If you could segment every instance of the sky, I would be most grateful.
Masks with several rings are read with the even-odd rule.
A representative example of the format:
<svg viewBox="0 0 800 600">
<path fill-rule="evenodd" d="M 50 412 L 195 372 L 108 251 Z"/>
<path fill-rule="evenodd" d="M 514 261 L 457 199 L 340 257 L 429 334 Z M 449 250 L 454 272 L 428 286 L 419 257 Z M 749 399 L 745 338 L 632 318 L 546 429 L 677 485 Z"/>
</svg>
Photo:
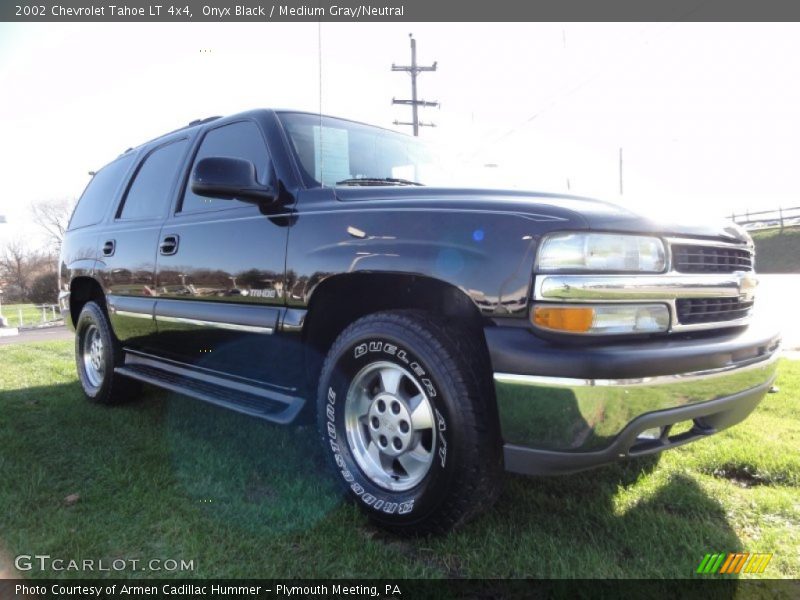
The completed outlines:
<svg viewBox="0 0 800 600">
<path fill-rule="evenodd" d="M 0 244 L 10 237 L 40 238 L 30 219 L 31 202 L 80 196 L 89 174 L 130 147 L 199 118 L 265 107 L 318 111 L 392 128 L 394 119 L 409 120 L 410 108 L 391 105 L 392 98 L 410 97 L 409 75 L 390 71 L 391 64 L 408 64 L 410 57 L 408 33 L 415 33 L 420 64 L 438 63 L 438 71 L 419 75 L 420 98 L 441 102 L 440 108 L 422 110 L 422 120 L 437 123 L 420 133 L 456 156 L 489 186 L 580 194 L 616 201 L 653 215 L 689 220 L 800 205 L 800 179 L 797 175 L 800 93 L 797 59 L 800 54 L 800 24 L 711 24 L 677 23 L 586 24 L 331 23 L 23 24 L 0 23 L 0 173 L 2 177 Z M 623 157 L 620 195 L 620 148 Z"/>
</svg>

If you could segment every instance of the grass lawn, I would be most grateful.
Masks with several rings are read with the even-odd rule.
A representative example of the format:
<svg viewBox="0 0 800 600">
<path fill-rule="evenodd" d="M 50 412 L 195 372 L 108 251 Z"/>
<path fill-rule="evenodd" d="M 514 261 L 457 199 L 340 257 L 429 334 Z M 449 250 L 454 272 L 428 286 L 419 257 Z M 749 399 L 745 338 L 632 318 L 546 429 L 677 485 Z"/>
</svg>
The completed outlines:
<svg viewBox="0 0 800 600">
<path fill-rule="evenodd" d="M 779 228 L 751 232 L 755 244 L 756 258 L 756 271 L 762 273 L 800 273 L 800 227 L 787 227 L 781 232 Z"/>
<path fill-rule="evenodd" d="M 10 327 L 18 327 L 42 324 L 42 309 L 37 307 L 33 304 L 4 304 L 0 308 L 2 315 L 8 319 Z M 53 312 L 48 308 L 45 312 L 47 321 L 53 320 Z M 60 318 L 61 316 L 57 308 L 55 311 L 56 318 Z"/>
<path fill-rule="evenodd" d="M 467 577 L 490 578 L 519 577 L 692 577 L 705 553 L 744 551 L 775 553 L 763 577 L 799 578 L 800 569 L 800 361 L 782 361 L 778 394 L 771 394 L 745 423 L 720 435 L 664 454 L 660 461 L 644 460 L 561 478 L 506 477 L 502 498 L 492 511 L 449 537 L 398 541 L 372 528 L 354 507 L 342 501 L 322 464 L 313 427 L 277 427 L 151 388 L 140 402 L 113 408 L 91 406 L 82 399 L 76 380 L 70 342 L 0 346 L 0 543 L 10 555 L 31 554 L 111 560 L 165 558 L 194 560 L 195 571 L 178 575 L 190 577 Z M 32 570 L 26 577 L 79 577 L 81 573 Z M 147 578 L 172 574 L 134 571 L 122 575 Z M 64 501 L 72 493 L 80 496 L 74 503 Z"/>
</svg>

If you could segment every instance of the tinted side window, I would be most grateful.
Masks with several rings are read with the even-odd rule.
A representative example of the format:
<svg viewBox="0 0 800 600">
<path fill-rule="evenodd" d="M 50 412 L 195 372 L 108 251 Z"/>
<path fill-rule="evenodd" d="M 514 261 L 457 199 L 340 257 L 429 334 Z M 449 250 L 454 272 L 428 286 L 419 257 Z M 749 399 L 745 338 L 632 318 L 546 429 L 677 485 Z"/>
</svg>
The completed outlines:
<svg viewBox="0 0 800 600">
<path fill-rule="evenodd" d="M 133 154 L 122 157 L 99 170 L 94 176 L 85 189 L 72 215 L 69 225 L 70 230 L 95 224 L 101 221 L 109 204 L 114 201 L 123 179 L 131 165 Z"/>
<path fill-rule="evenodd" d="M 210 157 L 228 157 L 245 159 L 253 163 L 255 167 L 257 180 L 262 183 L 266 182 L 269 160 L 267 148 L 260 130 L 255 123 L 248 121 L 235 123 L 211 130 L 207 133 L 202 142 L 192 166 L 192 171 L 199 160 Z M 190 212 L 216 210 L 249 205 L 237 200 L 222 200 L 199 196 L 195 195 L 187 184 L 182 205 L 181 212 Z"/>
<path fill-rule="evenodd" d="M 137 172 L 126 196 L 120 217 L 122 219 L 139 219 L 159 217 L 165 215 L 170 201 L 170 194 L 178 174 L 188 144 L 188 140 L 180 140 L 158 148 L 149 154 Z"/>
</svg>

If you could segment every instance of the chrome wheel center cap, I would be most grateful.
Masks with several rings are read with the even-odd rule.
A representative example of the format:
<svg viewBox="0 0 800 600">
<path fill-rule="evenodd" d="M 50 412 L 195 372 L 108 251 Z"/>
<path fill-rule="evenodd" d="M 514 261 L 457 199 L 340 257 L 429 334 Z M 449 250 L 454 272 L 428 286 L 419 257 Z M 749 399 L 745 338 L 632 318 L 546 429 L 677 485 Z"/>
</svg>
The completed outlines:
<svg viewBox="0 0 800 600">
<path fill-rule="evenodd" d="M 383 454 L 390 456 L 397 456 L 407 451 L 414 434 L 409 411 L 405 402 L 392 394 L 379 394 L 372 403 L 368 413 L 369 428 L 372 439 Z"/>
<path fill-rule="evenodd" d="M 384 489 L 400 491 L 409 489 L 416 485 L 426 476 L 433 462 L 436 443 L 436 430 L 433 425 L 433 408 L 424 390 L 411 373 L 400 366 L 389 362 L 379 361 L 368 365 L 355 375 L 348 390 L 345 405 L 345 424 L 348 444 L 358 465 L 371 481 Z"/>
</svg>

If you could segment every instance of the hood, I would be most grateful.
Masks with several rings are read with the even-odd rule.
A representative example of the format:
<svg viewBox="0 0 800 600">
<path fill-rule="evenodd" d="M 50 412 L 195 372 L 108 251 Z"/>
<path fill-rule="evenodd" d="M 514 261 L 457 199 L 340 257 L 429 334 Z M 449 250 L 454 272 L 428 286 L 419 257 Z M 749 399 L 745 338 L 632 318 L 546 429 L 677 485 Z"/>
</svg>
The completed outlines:
<svg viewBox="0 0 800 600">
<path fill-rule="evenodd" d="M 610 202 L 584 197 L 536 192 L 531 192 L 408 186 L 341 186 L 334 189 L 338 199 L 344 202 L 360 202 L 371 201 L 385 203 L 387 208 L 410 207 L 440 208 L 512 212 L 537 217 L 549 217 L 567 219 L 570 223 L 569 228 L 574 229 L 578 223 L 582 224 L 581 229 L 616 232 L 652 234 L 681 237 L 696 237 L 740 243 L 750 243 L 751 239 L 742 227 L 722 219 L 701 223 L 690 223 L 679 218 L 669 222 L 659 219 L 652 219 Z"/>
</svg>

